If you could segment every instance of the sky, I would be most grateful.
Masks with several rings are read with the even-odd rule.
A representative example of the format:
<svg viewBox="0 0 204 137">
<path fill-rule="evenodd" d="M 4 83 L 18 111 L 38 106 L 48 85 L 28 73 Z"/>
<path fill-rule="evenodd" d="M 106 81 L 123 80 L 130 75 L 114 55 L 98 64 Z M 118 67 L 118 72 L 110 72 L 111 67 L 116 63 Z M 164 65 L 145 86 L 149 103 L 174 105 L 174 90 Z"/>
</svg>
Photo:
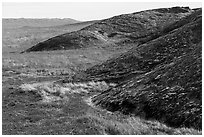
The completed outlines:
<svg viewBox="0 0 204 137">
<path fill-rule="evenodd" d="M 132 13 L 135 12 L 149 9 L 160 8 L 178 6 L 188 6 L 191 8 L 197 8 L 202 6 L 202 4 L 198 2 L 193 3 L 193 2 L 180 3 L 170 2 L 164 2 L 166 3 L 158 2 L 144 2 L 142 3 L 134 2 L 84 2 L 86 3 L 80 2 L 28 2 L 15 2 L 17 3 L 11 2 L 3 2 L 2 5 L 2 17 L 5 18 L 70 18 L 82 21 L 96 20 L 103 19 L 122 14 Z"/>
</svg>

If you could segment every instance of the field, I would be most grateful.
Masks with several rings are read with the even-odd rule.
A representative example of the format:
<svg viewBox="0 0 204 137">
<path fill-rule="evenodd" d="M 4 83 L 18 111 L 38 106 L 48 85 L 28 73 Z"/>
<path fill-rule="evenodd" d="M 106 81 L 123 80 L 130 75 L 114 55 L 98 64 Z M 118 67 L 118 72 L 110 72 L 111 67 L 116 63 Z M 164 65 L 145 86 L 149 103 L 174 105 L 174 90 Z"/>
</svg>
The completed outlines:
<svg viewBox="0 0 204 137">
<path fill-rule="evenodd" d="M 134 117 L 130 115 L 125 115 L 118 112 L 111 112 L 96 106 L 90 102 L 91 98 L 110 87 L 116 86 L 113 84 L 108 84 L 104 81 L 100 82 L 86 81 L 88 82 L 80 82 L 58 83 L 58 81 L 66 78 L 71 80 L 72 76 L 84 70 L 102 62 L 129 49 L 127 48 L 115 50 L 107 50 L 100 48 L 92 48 L 63 51 L 49 51 L 25 53 L 19 53 L 22 51 L 32 46 L 38 42 L 54 36 L 64 32 L 79 30 L 88 24 L 83 25 L 72 27 L 67 26 L 59 27 L 44 28 L 32 27 L 13 29 L 3 29 L 2 78 L 2 134 L 7 135 L 31 135 L 29 134 L 37 135 L 41 134 L 56 135 L 58 134 L 63 135 L 69 134 L 80 135 L 91 135 L 95 134 L 100 135 L 116 135 L 151 134 L 202 134 L 201 131 L 184 128 L 173 128 L 163 124 L 158 121 L 150 120 L 145 120 L 139 117 Z"/>
</svg>

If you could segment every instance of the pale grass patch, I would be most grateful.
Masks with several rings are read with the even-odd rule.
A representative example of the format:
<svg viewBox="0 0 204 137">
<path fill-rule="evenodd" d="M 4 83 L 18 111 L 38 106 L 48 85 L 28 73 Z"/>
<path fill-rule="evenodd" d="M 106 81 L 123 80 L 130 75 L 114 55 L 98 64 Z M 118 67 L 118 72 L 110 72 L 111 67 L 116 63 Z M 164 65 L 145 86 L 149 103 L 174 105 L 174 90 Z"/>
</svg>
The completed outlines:
<svg viewBox="0 0 204 137">
<path fill-rule="evenodd" d="M 48 102 L 55 101 L 67 98 L 70 94 L 72 94 L 77 93 L 75 94 L 87 93 L 95 91 L 97 91 L 97 92 L 106 90 L 110 87 L 109 86 L 106 82 L 102 81 L 103 82 L 97 82 L 89 81 L 91 82 L 86 82 L 80 83 L 82 82 L 74 83 L 67 83 L 60 85 L 61 84 L 56 84 L 53 82 L 43 82 L 39 83 L 23 84 L 19 87 L 21 90 L 29 92 L 32 91 L 38 92 L 37 93 L 42 96 L 43 100 L 43 102 Z"/>
<path fill-rule="evenodd" d="M 20 86 L 20 89 L 24 91 L 32 91 L 36 90 L 35 86 L 34 86 L 31 84 L 24 84 Z"/>
<path fill-rule="evenodd" d="M 43 99 L 42 102 L 48 102 L 60 100 L 61 98 L 60 96 L 56 96 L 51 93 L 56 93 L 58 91 L 57 88 L 53 88 L 50 86 L 54 83 L 50 82 L 41 82 L 43 83 L 39 83 L 25 84 L 21 85 L 19 88 L 24 91 L 31 92 L 29 91 L 34 91 L 38 93 L 42 98 Z"/>
</svg>

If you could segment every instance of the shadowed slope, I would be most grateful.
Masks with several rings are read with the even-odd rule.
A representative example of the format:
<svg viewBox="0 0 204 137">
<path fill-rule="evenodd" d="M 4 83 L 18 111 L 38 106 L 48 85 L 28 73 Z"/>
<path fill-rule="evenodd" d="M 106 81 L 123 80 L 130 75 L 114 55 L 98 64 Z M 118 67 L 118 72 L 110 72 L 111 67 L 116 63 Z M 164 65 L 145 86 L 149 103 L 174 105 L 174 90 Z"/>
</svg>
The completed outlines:
<svg viewBox="0 0 204 137">
<path fill-rule="evenodd" d="M 91 68 L 86 71 L 87 77 L 85 78 L 94 79 L 104 79 L 111 80 L 119 82 L 124 80 L 120 79 L 130 75 L 138 75 L 150 71 L 158 65 L 169 63 L 175 58 L 187 53 L 192 50 L 191 46 L 195 43 L 197 44 L 201 41 L 202 33 L 201 28 L 202 22 L 202 16 L 201 18 L 202 11 L 200 10 L 175 23 L 175 26 L 170 25 L 171 28 L 174 28 L 174 30 L 170 29 L 169 33 L 158 38 L 141 45 L 132 49 L 126 53 L 122 54 L 119 56 L 111 59 L 101 64 L 95 66 Z M 183 26 L 178 29 L 176 26 Z M 166 31 L 168 27 L 163 30 Z M 184 21 L 188 20 L 188 22 Z"/>
<path fill-rule="evenodd" d="M 94 67 L 86 71 L 89 78 L 97 80 L 102 79 L 108 82 L 120 83 L 115 87 L 103 92 L 92 99 L 96 104 L 113 111 L 121 111 L 127 114 L 133 114 L 141 116 L 148 119 L 156 119 L 175 127 L 192 127 L 200 130 L 202 126 L 202 75 L 202 62 L 201 54 L 202 46 L 201 42 L 202 40 L 202 21 L 201 10 L 194 13 L 194 16 L 189 16 L 188 22 L 181 27 L 174 30 L 167 34 L 145 44 L 141 45 L 118 57 L 110 60 L 100 65 Z M 184 23 L 183 20 L 180 21 Z"/>
<path fill-rule="evenodd" d="M 73 49 L 84 48 L 92 46 L 103 47 L 108 48 L 126 46 L 135 46 L 142 43 L 146 42 L 159 36 L 154 34 L 163 29 L 166 26 L 177 21 L 181 18 L 184 17 L 192 12 L 189 8 L 181 7 L 174 7 L 172 8 L 150 10 L 117 16 L 107 19 L 100 21 L 81 30 L 75 32 L 63 34 L 56 37 L 51 38 L 32 47 L 25 52 L 51 50 L 66 50 Z"/>
</svg>

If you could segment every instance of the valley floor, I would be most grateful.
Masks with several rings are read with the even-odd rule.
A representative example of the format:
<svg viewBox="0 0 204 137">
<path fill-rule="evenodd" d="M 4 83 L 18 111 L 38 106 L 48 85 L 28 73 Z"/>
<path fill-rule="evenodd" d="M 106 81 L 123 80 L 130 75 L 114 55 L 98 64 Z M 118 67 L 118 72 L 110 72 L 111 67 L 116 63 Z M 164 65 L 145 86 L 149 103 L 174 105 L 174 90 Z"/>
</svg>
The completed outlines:
<svg viewBox="0 0 204 137">
<path fill-rule="evenodd" d="M 118 112 L 113 113 L 97 107 L 91 103 L 91 97 L 95 95 L 109 87 L 105 82 L 92 82 L 92 81 L 85 83 L 57 83 L 63 77 L 53 76 L 39 76 L 34 77 L 29 75 L 24 75 L 18 73 L 14 70 L 8 68 L 3 70 L 2 107 L 2 130 L 4 135 L 19 134 L 17 135 L 32 134 L 37 135 L 42 134 L 55 135 L 59 134 L 63 135 L 67 134 L 74 135 L 82 135 L 87 134 L 87 135 L 122 134 L 130 135 L 137 134 L 201 134 L 201 131 L 199 131 L 192 129 L 181 128 L 177 129 L 169 127 L 159 122 L 144 120 L 138 117 L 124 115 Z"/>
</svg>

